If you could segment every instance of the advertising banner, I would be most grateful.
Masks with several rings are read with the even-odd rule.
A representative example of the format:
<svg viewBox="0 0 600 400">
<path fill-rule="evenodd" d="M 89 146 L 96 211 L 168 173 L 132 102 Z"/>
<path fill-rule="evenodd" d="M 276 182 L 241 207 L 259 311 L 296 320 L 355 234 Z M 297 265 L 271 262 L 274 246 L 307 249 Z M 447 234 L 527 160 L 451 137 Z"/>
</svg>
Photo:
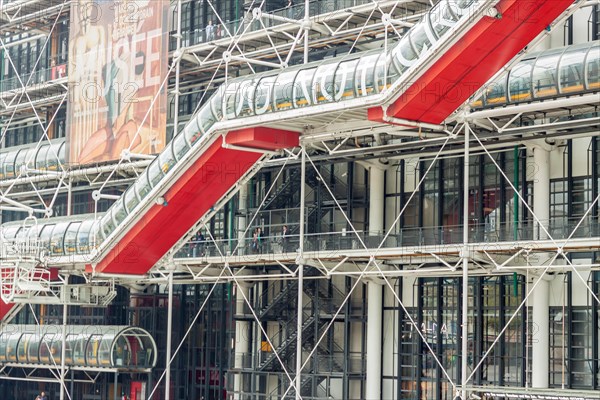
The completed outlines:
<svg viewBox="0 0 600 400">
<path fill-rule="evenodd" d="M 114 160 L 119 158 L 123 149 L 129 149 L 134 153 L 152 154 L 160 152 L 165 145 L 166 131 L 166 84 L 159 90 L 167 72 L 167 53 L 168 49 L 166 20 L 169 2 L 161 0 L 74 0 L 72 4 L 69 51 L 69 90 L 67 139 L 69 147 L 69 162 L 75 164 L 86 164 Z"/>
</svg>

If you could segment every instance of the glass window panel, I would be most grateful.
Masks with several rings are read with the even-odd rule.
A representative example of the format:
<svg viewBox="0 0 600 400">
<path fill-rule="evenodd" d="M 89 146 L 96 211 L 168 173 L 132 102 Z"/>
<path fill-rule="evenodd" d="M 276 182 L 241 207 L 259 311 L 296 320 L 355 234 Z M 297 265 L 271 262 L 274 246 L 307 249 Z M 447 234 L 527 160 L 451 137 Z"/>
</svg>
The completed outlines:
<svg viewBox="0 0 600 400">
<path fill-rule="evenodd" d="M 367 54 L 362 56 L 356 70 L 355 77 L 355 85 L 357 97 L 366 96 L 375 92 L 375 67 L 380 54 L 377 52 Z"/>
<path fill-rule="evenodd" d="M 583 66 L 586 50 L 579 47 L 566 51 L 561 58 L 559 71 L 560 87 L 561 94 L 581 91 L 584 89 L 583 84 L 584 80 L 583 72 L 584 74 Z"/>
<path fill-rule="evenodd" d="M 36 156 L 36 158 L 35 165 L 38 170 L 45 170 L 47 167 L 47 153 L 50 147 L 48 144 L 42 144 Z"/>
<path fill-rule="evenodd" d="M 57 224 L 55 228 L 52 233 L 50 244 L 50 250 L 53 255 L 62 255 L 64 246 L 64 236 L 69 224 L 68 222 L 64 222 Z"/>
<path fill-rule="evenodd" d="M 110 212 L 112 215 L 115 226 L 119 226 L 127 216 L 127 212 L 124 206 L 124 198 L 122 195 L 115 203 L 111 208 Z"/>
<path fill-rule="evenodd" d="M 203 133 L 198 124 L 198 119 L 199 121 L 200 116 L 204 111 L 207 106 L 206 105 L 202 107 L 198 116 L 194 116 L 186 125 L 182 132 L 175 137 L 185 136 L 190 143 L 194 142 L 203 135 Z"/>
<path fill-rule="evenodd" d="M 6 360 L 10 362 L 17 362 L 17 348 L 19 340 L 20 339 L 22 334 L 20 333 L 11 333 L 7 341 L 6 354 Z"/>
<path fill-rule="evenodd" d="M 591 47 L 587 56 L 587 89 L 596 89 L 600 88 L 600 46 L 596 45 Z"/>
<path fill-rule="evenodd" d="M 356 68 L 361 58 L 356 58 L 354 59 L 340 63 L 336 72 L 334 85 L 335 91 L 335 101 L 351 99 L 355 97 L 354 83 L 354 79 Z"/>
<path fill-rule="evenodd" d="M 37 146 L 35 146 L 30 148 L 25 156 L 24 161 L 24 165 L 27 165 L 28 169 L 34 169 L 35 167 L 35 156 L 38 150 Z"/>
<path fill-rule="evenodd" d="M 5 178 L 11 178 L 15 177 L 15 160 L 17 157 L 19 152 L 15 151 L 8 153 L 4 163 L 4 172 Z"/>
<path fill-rule="evenodd" d="M 185 139 L 185 135 L 181 134 L 177 136 L 176 136 L 173 141 L 173 151 L 177 160 L 181 160 L 185 154 L 186 154 L 189 149 L 189 147 Z"/>
<path fill-rule="evenodd" d="M 415 63 L 418 57 L 418 56 L 409 39 L 409 35 L 405 34 L 396 47 L 392 50 L 393 59 L 399 72 L 402 73 Z"/>
<path fill-rule="evenodd" d="M 42 230 L 40 234 L 40 241 L 41 245 L 45 247 L 49 250 L 50 250 L 50 240 L 52 233 L 53 230 L 55 226 L 54 224 L 46 224 L 42 229 Z"/>
<path fill-rule="evenodd" d="M 173 142 L 170 142 L 166 147 L 159 155 L 160 168 L 165 175 L 168 173 L 176 162 L 175 154 L 174 156 L 173 151 Z"/>
<path fill-rule="evenodd" d="M 12 225 L 14 226 L 10 226 L 3 228 L 3 233 L 4 239 L 6 239 L 10 240 L 15 238 L 18 231 L 21 227 L 17 225 Z"/>
<path fill-rule="evenodd" d="M 293 87 L 293 91 L 294 107 L 299 108 L 311 105 L 312 100 L 313 86 L 313 77 L 317 69 L 318 68 L 308 68 L 300 71 L 297 76 L 294 83 Z"/>
<path fill-rule="evenodd" d="M 223 116 L 222 100 L 224 91 L 224 85 L 220 85 L 219 89 L 214 93 L 210 100 L 210 105 L 212 112 L 216 119 L 218 121 L 222 120 Z"/>
<path fill-rule="evenodd" d="M 152 188 L 156 187 L 156 186 L 162 179 L 164 175 L 159 165 L 159 160 L 155 159 L 150 165 L 147 170 L 148 179 L 150 183 Z"/>
<path fill-rule="evenodd" d="M 529 59 L 521 62 L 514 68 L 510 72 L 508 82 L 510 101 L 515 102 L 525 101 L 531 99 L 531 73 L 533 64 L 536 60 Z"/>
<path fill-rule="evenodd" d="M 272 76 L 267 76 L 261 79 L 257 86 L 255 94 L 255 111 L 257 115 L 261 115 L 272 110 L 271 104 L 271 100 L 273 96 L 273 91 L 276 78 L 277 80 L 277 75 L 270 75 Z"/>
<path fill-rule="evenodd" d="M 243 80 L 240 84 L 240 88 L 237 92 L 236 99 L 236 104 L 235 111 L 236 117 L 241 117 L 250 116 L 254 114 L 254 99 L 256 87 L 258 79 L 254 77 Z"/>
<path fill-rule="evenodd" d="M 40 336 L 37 334 L 31 334 L 31 339 L 28 346 L 27 351 L 27 362 L 36 364 L 40 362 L 39 358 L 40 340 Z"/>
<path fill-rule="evenodd" d="M 6 152 L 2 153 L 0 153 L 0 179 L 4 179 L 5 175 L 5 168 L 6 162 L 5 164 L 6 158 L 8 153 Z"/>
<path fill-rule="evenodd" d="M 76 242 L 78 254 L 88 254 L 90 251 L 90 231 L 95 221 L 91 219 L 87 219 L 89 220 L 84 220 L 81 224 L 80 228 L 78 229 Z"/>
<path fill-rule="evenodd" d="M 216 121 L 211 109 L 208 105 L 204 105 L 196 118 L 199 125 L 200 130 L 203 132 L 208 132 L 212 127 Z M 197 140 L 201 137 L 201 134 L 195 134 L 197 135 L 187 137 L 190 144 L 193 146 Z"/>
<path fill-rule="evenodd" d="M 307 84 L 307 80 L 309 75 L 305 75 L 303 70 L 299 75 L 297 80 L 295 89 L 298 91 L 298 83 L 300 84 L 301 94 L 305 87 L 312 87 L 313 91 L 313 104 L 325 103 L 333 101 L 336 90 L 334 86 L 334 76 L 339 63 L 335 59 L 319 66 L 314 74 L 313 84 L 311 85 Z M 295 105 L 301 104 L 301 106 L 311 104 L 303 104 L 296 101 Z M 295 99 L 298 99 L 295 94 Z"/>
<path fill-rule="evenodd" d="M 148 181 L 148 176 L 147 172 L 144 172 L 136 181 L 134 186 L 139 199 L 142 200 L 144 199 L 146 195 L 150 192 L 151 188 L 151 187 Z"/>
<path fill-rule="evenodd" d="M 101 228 L 103 233 L 105 237 L 108 237 L 114 230 L 116 226 L 115 225 L 112 219 L 112 216 L 110 212 L 107 212 L 101 220 L 100 223 Z"/>
<path fill-rule="evenodd" d="M 134 208 L 139 204 L 139 200 L 137 196 L 133 186 L 130 186 L 124 194 L 125 201 L 125 205 L 128 213 L 131 213 Z M 181 137 L 181 134 L 180 136 L 177 137 Z"/>
<path fill-rule="evenodd" d="M 533 93 L 536 98 L 556 95 L 558 92 L 556 74 L 557 76 L 557 65 L 559 61 L 562 50 L 548 54 L 544 54 L 537 59 L 534 66 L 532 74 Z"/>
<path fill-rule="evenodd" d="M 58 169 L 59 159 L 64 160 L 64 143 L 55 143 L 50 146 L 47 155 L 47 169 L 54 171 Z"/>
<path fill-rule="evenodd" d="M 77 253 L 77 234 L 79 229 L 81 225 L 81 222 L 72 222 L 67 229 L 65 236 L 64 245 L 65 254 L 73 254 Z"/>
<path fill-rule="evenodd" d="M 273 102 L 275 111 L 280 111 L 287 110 L 292 108 L 292 99 L 294 88 L 294 82 L 295 78 L 298 73 L 298 70 L 293 70 L 284 72 L 278 76 L 275 84 L 274 97 Z"/>
<path fill-rule="evenodd" d="M 87 343 L 86 352 L 86 366 L 99 366 L 98 359 L 99 349 L 101 341 L 101 335 L 91 335 Z"/>
<path fill-rule="evenodd" d="M 28 348 L 31 342 L 33 334 L 29 333 L 24 333 L 21 337 L 21 338 L 18 344 L 17 353 L 17 358 L 18 362 L 22 363 L 26 363 L 28 362 L 27 358 Z"/>
<path fill-rule="evenodd" d="M 223 100 L 224 107 L 225 111 L 225 119 L 235 119 L 236 98 L 237 92 L 240 86 L 240 80 L 234 80 L 228 84 L 225 93 Z"/>
</svg>

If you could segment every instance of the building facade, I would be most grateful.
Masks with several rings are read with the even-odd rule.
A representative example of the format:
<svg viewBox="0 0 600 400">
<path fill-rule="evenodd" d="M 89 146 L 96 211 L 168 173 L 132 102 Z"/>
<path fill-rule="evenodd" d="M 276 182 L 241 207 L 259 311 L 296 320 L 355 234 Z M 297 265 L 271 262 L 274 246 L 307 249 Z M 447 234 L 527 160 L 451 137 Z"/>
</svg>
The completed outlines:
<svg viewBox="0 0 600 400">
<path fill-rule="evenodd" d="M 130 399 L 419 399 L 598 398 L 600 387 L 600 139 L 600 6 L 593 2 L 575 2 L 483 86 L 473 82 L 472 96 L 439 124 L 417 119 L 355 124 L 333 110 L 277 121 L 285 130 L 302 125 L 301 148 L 271 154 L 206 213 L 151 270 L 143 274 L 96 274 L 90 258 L 100 237 L 93 228 L 149 167 L 160 151 L 195 122 L 197 113 L 218 95 L 223 97 L 221 114 L 270 113 L 300 108 L 300 96 L 310 105 L 338 92 L 341 100 L 385 92 L 403 71 L 367 65 L 369 55 L 383 53 L 407 36 L 414 54 L 428 54 L 411 30 L 423 18 L 435 27 L 435 9 L 459 14 L 467 2 L 325 0 L 321 1 L 163 1 L 161 18 L 141 0 L 113 4 L 114 24 L 101 28 L 100 1 L 13 0 L 0 2 L 0 141 L 0 206 L 2 213 L 1 295 L 17 304 L 4 316 L 0 338 L 0 390 L 10 399 L 33 398 L 43 390 L 53 398 Z M 374 74 L 339 80 L 311 80 L 313 95 L 279 77 L 266 92 L 256 83 L 245 93 L 244 81 L 276 69 L 302 74 L 340 60 Z M 156 344 L 156 355 L 127 338 L 106 350 L 113 364 L 101 364 L 102 346 L 90 335 L 77 353 L 78 326 L 119 326 L 143 329 Z M 30 260 L 9 250 L 25 238 L 44 247 L 43 269 L 16 276 Z M 86 128 L 101 154 L 84 162 L 74 162 L 72 147 Z M 155 42 L 128 31 L 128 17 L 136 23 L 154 18 Z M 44 334 L 35 348 L 25 326 L 64 327 L 62 333 Z M 95 101 L 76 82 L 102 82 Z M 453 96 L 437 88 L 421 95 L 432 102 Z M 161 159 L 157 171 L 166 177 L 172 165 Z M 166 59 L 153 58 L 161 41 Z M 233 95 L 225 89 L 230 81 L 240 83 Z M 144 91 L 153 73 L 157 76 L 152 90 Z M 125 85 L 143 80 L 130 94 Z M 75 364 L 78 354 L 86 360 L 82 367 Z M 131 64 L 119 73 L 119 62 Z M 157 204 L 169 208 L 165 196 Z"/>
</svg>

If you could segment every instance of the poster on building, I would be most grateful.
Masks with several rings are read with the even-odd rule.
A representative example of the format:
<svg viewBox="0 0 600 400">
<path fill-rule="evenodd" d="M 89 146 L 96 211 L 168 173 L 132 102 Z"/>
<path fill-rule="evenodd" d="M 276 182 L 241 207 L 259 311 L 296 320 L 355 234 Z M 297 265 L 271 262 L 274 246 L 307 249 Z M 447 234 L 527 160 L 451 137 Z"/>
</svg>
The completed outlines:
<svg viewBox="0 0 600 400">
<path fill-rule="evenodd" d="M 162 86 L 167 70 L 167 14 L 169 2 L 165 0 L 76 0 L 72 1 L 68 73 L 69 81 L 68 124 L 67 139 L 69 147 L 69 162 L 73 164 L 87 164 L 119 159 L 124 149 L 130 149 L 132 153 L 152 154 L 160 152 L 165 145 L 166 133 L 166 84 Z"/>
</svg>

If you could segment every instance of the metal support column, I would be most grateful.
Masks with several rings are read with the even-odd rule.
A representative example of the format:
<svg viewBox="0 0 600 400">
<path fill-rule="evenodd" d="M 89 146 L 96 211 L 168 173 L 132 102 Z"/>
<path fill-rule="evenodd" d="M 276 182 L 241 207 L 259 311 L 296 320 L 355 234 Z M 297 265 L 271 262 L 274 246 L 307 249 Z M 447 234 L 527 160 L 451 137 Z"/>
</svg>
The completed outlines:
<svg viewBox="0 0 600 400">
<path fill-rule="evenodd" d="M 301 159 L 300 206 L 299 244 L 299 257 L 300 261 L 298 267 L 298 300 L 297 333 L 296 356 L 296 385 L 295 396 L 296 400 L 301 400 L 301 395 L 300 391 L 301 385 L 302 351 L 303 299 L 303 262 L 304 248 L 305 216 L 305 191 L 306 169 L 306 154 L 304 146 L 301 147 Z M 308 8 L 308 0 L 306 5 Z"/>
<path fill-rule="evenodd" d="M 304 33 L 305 37 L 304 38 L 304 64 L 307 64 L 309 61 L 308 48 L 309 50 L 309 41 L 310 19 L 310 0 L 305 0 L 305 6 L 304 25 L 303 27 L 305 32 Z"/>
<path fill-rule="evenodd" d="M 66 370 L 65 372 L 66 350 L 67 324 L 68 312 L 68 307 L 65 301 L 63 304 L 62 333 L 61 356 L 60 387 L 60 400 L 64 400 L 65 398 L 66 385 L 65 380 Z M 68 275 L 64 278 L 68 281 Z"/>
<path fill-rule="evenodd" d="M 463 252 L 462 257 L 463 261 L 462 288 L 462 326 L 461 330 L 462 334 L 461 380 L 462 392 L 462 400 L 468 400 L 468 393 L 466 389 L 468 374 L 468 294 L 469 276 L 468 278 L 469 256 L 469 167 L 470 169 L 469 160 L 469 125 L 465 120 L 464 131 L 464 146 L 463 199 Z"/>
<path fill-rule="evenodd" d="M 181 43 L 182 33 L 182 0 L 177 0 L 177 30 L 175 35 L 176 39 L 176 48 L 173 59 L 176 64 L 175 67 L 175 76 L 174 99 L 173 133 L 173 138 L 178 132 L 178 126 L 179 120 L 178 116 L 179 110 L 179 102 L 180 74 L 180 61 L 182 57 Z"/>
<path fill-rule="evenodd" d="M 171 369 L 171 348 L 172 334 L 173 300 L 173 272 L 171 271 L 168 278 L 168 305 L 167 328 L 166 358 L 165 385 L 165 400 L 170 400 Z"/>
<path fill-rule="evenodd" d="M 113 394 L 113 399 L 117 400 L 116 399 L 118 398 L 118 372 L 115 372 L 114 375 Z"/>
<path fill-rule="evenodd" d="M 367 326 L 366 373 L 367 371 L 366 381 L 365 400 L 374 400 L 381 399 L 381 386 L 382 354 L 382 333 L 383 301 L 383 285 L 376 281 L 370 280 L 367 285 L 367 293 L 368 297 L 367 302 Z"/>
</svg>

